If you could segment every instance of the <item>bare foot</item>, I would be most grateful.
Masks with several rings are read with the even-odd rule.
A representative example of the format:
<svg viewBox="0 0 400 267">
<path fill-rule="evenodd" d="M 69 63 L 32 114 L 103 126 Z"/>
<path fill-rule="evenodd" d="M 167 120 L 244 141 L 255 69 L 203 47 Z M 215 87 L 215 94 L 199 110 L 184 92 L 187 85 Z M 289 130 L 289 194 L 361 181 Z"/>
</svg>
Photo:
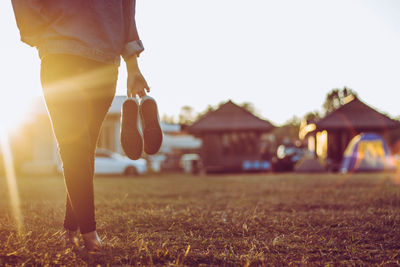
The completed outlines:
<svg viewBox="0 0 400 267">
<path fill-rule="evenodd" d="M 95 231 L 87 233 L 83 234 L 82 233 L 82 238 L 83 238 L 86 249 L 90 252 L 96 252 L 100 251 L 102 244 L 101 240 L 96 231 Z"/>
</svg>

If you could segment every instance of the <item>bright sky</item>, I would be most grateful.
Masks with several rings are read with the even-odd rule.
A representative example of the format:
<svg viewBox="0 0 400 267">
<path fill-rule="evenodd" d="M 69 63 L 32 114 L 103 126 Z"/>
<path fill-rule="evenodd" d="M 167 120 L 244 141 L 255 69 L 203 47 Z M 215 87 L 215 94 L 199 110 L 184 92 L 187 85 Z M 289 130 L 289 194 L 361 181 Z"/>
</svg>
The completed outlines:
<svg viewBox="0 0 400 267">
<path fill-rule="evenodd" d="M 152 89 L 151 95 L 158 100 L 160 113 L 177 116 L 182 106 L 189 105 L 199 112 L 211 105 L 230 99 L 238 103 L 252 102 L 261 116 L 276 124 L 282 124 L 294 115 L 302 116 L 307 112 L 320 109 L 326 95 L 331 89 L 346 86 L 356 90 L 362 100 L 374 107 L 395 117 L 400 115 L 400 12 L 400 0 L 338 0 L 332 1 L 312 0 L 250 0 L 246 1 L 232 0 L 137 0 L 137 22 L 140 35 L 146 49 L 140 59 L 142 70 Z M 41 95 L 40 78 L 40 61 L 35 50 L 20 42 L 10 1 L 0 1 L 0 22 L 3 34 L 0 56 L 1 90 L 0 105 L 18 100 L 14 108 L 36 95 Z M 117 94 L 125 94 L 126 71 L 121 68 Z"/>
</svg>

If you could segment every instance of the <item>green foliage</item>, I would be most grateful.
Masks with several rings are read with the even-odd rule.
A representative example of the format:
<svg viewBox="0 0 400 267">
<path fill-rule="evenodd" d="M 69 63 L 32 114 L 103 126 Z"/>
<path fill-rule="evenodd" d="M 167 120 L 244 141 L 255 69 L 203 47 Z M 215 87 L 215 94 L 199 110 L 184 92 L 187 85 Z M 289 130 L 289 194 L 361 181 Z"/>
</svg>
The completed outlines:
<svg viewBox="0 0 400 267">
<path fill-rule="evenodd" d="M 323 106 L 325 113 L 329 113 L 335 110 L 346 103 L 345 99 L 350 96 L 352 95 L 357 97 L 357 93 L 353 90 L 346 87 L 342 88 L 344 89 L 339 89 L 337 88 L 330 91 L 327 95 L 324 103 Z"/>
<path fill-rule="evenodd" d="M 318 111 L 314 111 L 312 112 L 308 112 L 304 117 L 305 120 L 309 123 L 314 123 L 320 119 L 321 119 L 321 116 Z"/>
<path fill-rule="evenodd" d="M 173 124 L 175 123 L 174 117 L 172 116 L 166 115 L 168 114 L 163 114 L 161 118 L 161 121 L 166 123 Z"/>
<path fill-rule="evenodd" d="M 208 114 L 208 113 L 213 111 L 217 109 L 222 103 L 220 103 L 220 104 L 216 106 L 208 105 L 206 109 L 204 111 L 197 113 L 196 118 L 195 122 L 196 121 L 202 117 Z"/>
<path fill-rule="evenodd" d="M 214 106 L 210 105 L 206 106 L 208 107 L 203 111 L 196 114 L 194 122 L 195 121 L 204 116 L 210 112 L 217 110 L 220 106 L 226 103 L 226 101 L 223 101 Z M 260 117 L 259 113 L 253 104 L 249 102 L 244 102 L 241 104 L 238 105 L 251 113 L 256 116 L 258 116 Z"/>
<path fill-rule="evenodd" d="M 280 127 L 275 128 L 272 133 L 275 137 L 275 145 L 274 150 L 276 150 L 277 146 L 278 146 L 285 143 L 295 143 L 298 139 L 300 123 L 300 118 L 293 116 L 292 118 L 288 120 L 285 124 Z"/>
<path fill-rule="evenodd" d="M 192 124 L 195 120 L 196 119 L 196 115 L 194 110 L 192 107 L 188 106 L 183 106 L 181 109 L 181 110 L 178 117 L 178 123 L 182 125 L 188 125 Z"/>
<path fill-rule="evenodd" d="M 241 107 L 248 111 L 254 115 L 260 117 L 260 115 L 253 103 L 249 102 L 243 102 L 243 103 L 239 105 Z"/>
</svg>

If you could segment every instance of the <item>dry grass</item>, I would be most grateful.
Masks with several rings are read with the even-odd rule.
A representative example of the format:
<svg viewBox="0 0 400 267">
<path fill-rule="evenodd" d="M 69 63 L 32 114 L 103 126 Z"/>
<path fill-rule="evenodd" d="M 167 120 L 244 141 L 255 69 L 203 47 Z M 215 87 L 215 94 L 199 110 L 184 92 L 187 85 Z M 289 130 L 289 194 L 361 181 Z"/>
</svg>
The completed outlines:
<svg viewBox="0 0 400 267">
<path fill-rule="evenodd" d="M 65 248 L 60 240 L 64 207 L 64 185 L 61 178 L 19 178 L 19 184 L 25 231 L 22 235 L 17 235 L 11 213 L 4 178 L 0 183 L 0 265 L 98 265 L 266 265 L 398 265 L 400 260 L 400 188 L 391 174 L 376 174 L 345 176 L 339 175 L 298 175 L 294 174 L 264 175 L 236 175 L 197 177 L 180 175 L 156 176 L 131 179 L 120 177 L 96 178 L 96 195 L 98 230 L 106 245 L 104 251 L 96 256 Z"/>
</svg>

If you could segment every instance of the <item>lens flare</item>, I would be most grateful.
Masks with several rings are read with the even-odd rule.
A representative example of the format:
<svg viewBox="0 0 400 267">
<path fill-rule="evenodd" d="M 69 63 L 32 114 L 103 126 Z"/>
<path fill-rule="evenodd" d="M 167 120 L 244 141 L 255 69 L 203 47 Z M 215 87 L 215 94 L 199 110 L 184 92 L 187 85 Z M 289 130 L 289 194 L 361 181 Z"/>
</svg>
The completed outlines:
<svg viewBox="0 0 400 267">
<path fill-rule="evenodd" d="M 21 126 L 31 118 L 31 106 L 33 101 L 33 97 L 14 97 L 12 95 L 4 94 L 6 95 L 1 95 L 0 100 L 0 131 L 3 135 L 5 133 L 10 134 L 19 130 L 20 125 Z"/>
<path fill-rule="evenodd" d="M 20 200 L 17 185 L 12 153 L 9 143 L 7 133 L 4 131 L 0 131 L 0 141 L 1 151 L 3 155 L 4 166 L 5 168 L 5 173 L 7 181 L 10 200 L 13 216 L 15 221 L 17 230 L 20 235 L 24 232 L 22 216 L 20 206 Z"/>
</svg>

